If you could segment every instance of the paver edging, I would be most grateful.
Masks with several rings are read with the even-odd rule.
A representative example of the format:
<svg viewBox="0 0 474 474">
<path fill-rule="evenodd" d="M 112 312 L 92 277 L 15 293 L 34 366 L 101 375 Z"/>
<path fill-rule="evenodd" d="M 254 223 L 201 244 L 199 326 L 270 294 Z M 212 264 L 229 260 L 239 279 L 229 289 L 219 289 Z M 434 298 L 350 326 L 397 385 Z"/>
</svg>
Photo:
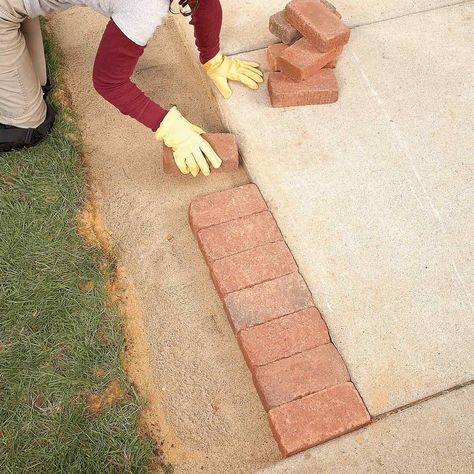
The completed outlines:
<svg viewBox="0 0 474 474">
<path fill-rule="evenodd" d="M 282 454 L 288 456 L 364 426 L 370 422 L 370 416 L 359 394 L 351 381 L 349 373 L 338 351 L 332 343 L 326 326 L 315 306 L 312 296 L 295 264 L 293 273 L 285 274 L 274 265 L 271 252 L 266 255 L 266 249 L 275 247 L 264 240 L 277 238 L 277 247 L 286 246 L 280 231 L 273 229 L 260 241 L 253 239 L 262 228 L 255 230 L 250 223 L 258 215 L 272 216 L 267 222 L 272 226 L 276 223 L 256 185 L 249 184 L 193 199 L 189 208 L 189 221 L 207 263 L 244 357 L 251 372 L 258 392 L 269 417 L 269 422 Z M 212 238 L 204 245 L 200 237 L 201 231 L 208 236 L 217 230 L 225 241 L 225 228 L 232 229 L 231 242 L 221 242 L 218 252 L 219 260 L 212 257 Z M 262 275 L 270 276 L 274 266 L 276 272 L 273 278 L 263 281 L 253 277 L 252 271 L 259 275 L 258 261 L 239 266 L 239 255 L 252 255 L 256 253 L 265 268 Z M 303 337 L 307 329 L 304 324 L 315 324 L 310 330 L 319 332 L 319 344 L 309 342 Z M 293 327 L 297 322 L 295 315 L 311 313 L 301 328 Z M 252 351 L 246 352 L 250 346 L 248 338 L 252 333 L 261 335 Z M 227 256 L 224 249 L 235 249 L 239 237 L 249 240 L 238 243 L 240 251 Z M 220 274 L 212 269 L 216 261 L 229 266 Z M 283 352 L 279 352 L 273 337 L 282 337 Z M 265 341 L 267 336 L 267 343 L 261 345 L 262 357 L 258 353 L 258 341 Z M 238 276 L 231 274 L 234 263 Z M 239 288 L 227 293 L 223 288 Z M 257 265 L 249 274 L 247 267 Z M 224 285 L 220 279 L 227 279 Z M 243 230 L 239 235 L 239 225 Z"/>
</svg>

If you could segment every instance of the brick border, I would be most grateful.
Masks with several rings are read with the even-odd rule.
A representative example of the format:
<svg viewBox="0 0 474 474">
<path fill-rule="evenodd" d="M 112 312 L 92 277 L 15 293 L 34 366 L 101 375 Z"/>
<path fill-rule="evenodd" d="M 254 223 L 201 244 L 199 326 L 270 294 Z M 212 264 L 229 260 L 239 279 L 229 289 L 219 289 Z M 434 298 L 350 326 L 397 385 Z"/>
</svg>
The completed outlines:
<svg viewBox="0 0 474 474">
<path fill-rule="evenodd" d="M 346 365 L 330 339 L 326 325 L 319 312 L 276 223 L 256 185 L 249 184 L 193 199 L 189 209 L 189 221 L 207 264 L 252 376 L 263 405 L 268 413 L 271 428 L 283 455 L 288 456 L 359 428 L 370 422 L 370 416 L 359 394 L 352 383 Z"/>
</svg>

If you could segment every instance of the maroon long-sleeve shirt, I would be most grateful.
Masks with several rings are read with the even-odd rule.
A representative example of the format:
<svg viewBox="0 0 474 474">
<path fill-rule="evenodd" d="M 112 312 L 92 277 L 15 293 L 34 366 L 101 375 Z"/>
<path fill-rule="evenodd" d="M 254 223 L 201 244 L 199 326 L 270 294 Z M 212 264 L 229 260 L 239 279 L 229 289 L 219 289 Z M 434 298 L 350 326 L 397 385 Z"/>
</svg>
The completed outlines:
<svg viewBox="0 0 474 474">
<path fill-rule="evenodd" d="M 94 86 L 98 93 L 117 108 L 124 114 L 134 118 L 155 132 L 168 111 L 145 95 L 130 79 L 135 69 L 137 63 L 145 48 L 135 43 L 126 36 L 111 19 L 108 24 L 101 40 L 96 57 L 93 72 L 93 80 Z M 219 51 L 219 43 L 222 20 L 222 10 L 219 0 L 201 0 L 199 6 L 193 14 L 190 24 L 194 25 L 194 33 L 202 64 L 213 58 Z"/>
</svg>

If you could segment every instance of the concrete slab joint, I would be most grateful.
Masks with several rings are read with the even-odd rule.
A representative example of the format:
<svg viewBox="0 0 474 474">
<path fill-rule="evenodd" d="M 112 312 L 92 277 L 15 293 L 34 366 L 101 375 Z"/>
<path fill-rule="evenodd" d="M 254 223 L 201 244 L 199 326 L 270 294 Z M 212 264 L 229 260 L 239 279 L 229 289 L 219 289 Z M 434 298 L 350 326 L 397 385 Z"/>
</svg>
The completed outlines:
<svg viewBox="0 0 474 474">
<path fill-rule="evenodd" d="M 257 187 L 253 183 L 193 199 L 189 209 L 189 221 L 211 273 L 216 288 L 224 304 L 227 314 L 253 378 L 276 440 L 283 455 L 287 456 L 316 445 L 370 423 L 370 415 L 352 383 L 346 366 L 336 348 L 330 341 L 327 328 L 298 269 L 277 225 Z"/>
</svg>

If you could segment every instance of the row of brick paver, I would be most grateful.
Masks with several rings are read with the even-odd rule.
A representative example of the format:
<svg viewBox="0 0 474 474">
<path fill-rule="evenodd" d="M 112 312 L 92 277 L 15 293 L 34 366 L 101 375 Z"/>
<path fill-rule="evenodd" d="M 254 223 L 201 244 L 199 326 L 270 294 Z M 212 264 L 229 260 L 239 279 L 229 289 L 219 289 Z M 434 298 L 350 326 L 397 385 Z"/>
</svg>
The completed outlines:
<svg viewBox="0 0 474 474">
<path fill-rule="evenodd" d="M 347 368 L 335 346 L 331 343 L 327 327 L 319 312 L 276 223 L 257 187 L 250 184 L 194 199 L 189 207 L 189 220 L 241 348 L 263 405 L 267 411 L 271 427 L 283 455 L 290 455 L 358 428 L 368 423 L 371 418 L 351 381 Z"/>
<path fill-rule="evenodd" d="M 271 71 L 268 81 L 268 88 L 272 105 L 276 107 L 282 107 L 333 103 L 337 101 L 339 96 L 339 86 L 334 70 L 344 45 L 349 41 L 350 31 L 342 21 L 341 16 L 334 6 L 325 0 L 292 0 L 283 11 L 278 12 L 270 17 L 269 26 L 270 31 L 283 42 L 269 46 L 267 52 L 268 64 Z"/>
</svg>

